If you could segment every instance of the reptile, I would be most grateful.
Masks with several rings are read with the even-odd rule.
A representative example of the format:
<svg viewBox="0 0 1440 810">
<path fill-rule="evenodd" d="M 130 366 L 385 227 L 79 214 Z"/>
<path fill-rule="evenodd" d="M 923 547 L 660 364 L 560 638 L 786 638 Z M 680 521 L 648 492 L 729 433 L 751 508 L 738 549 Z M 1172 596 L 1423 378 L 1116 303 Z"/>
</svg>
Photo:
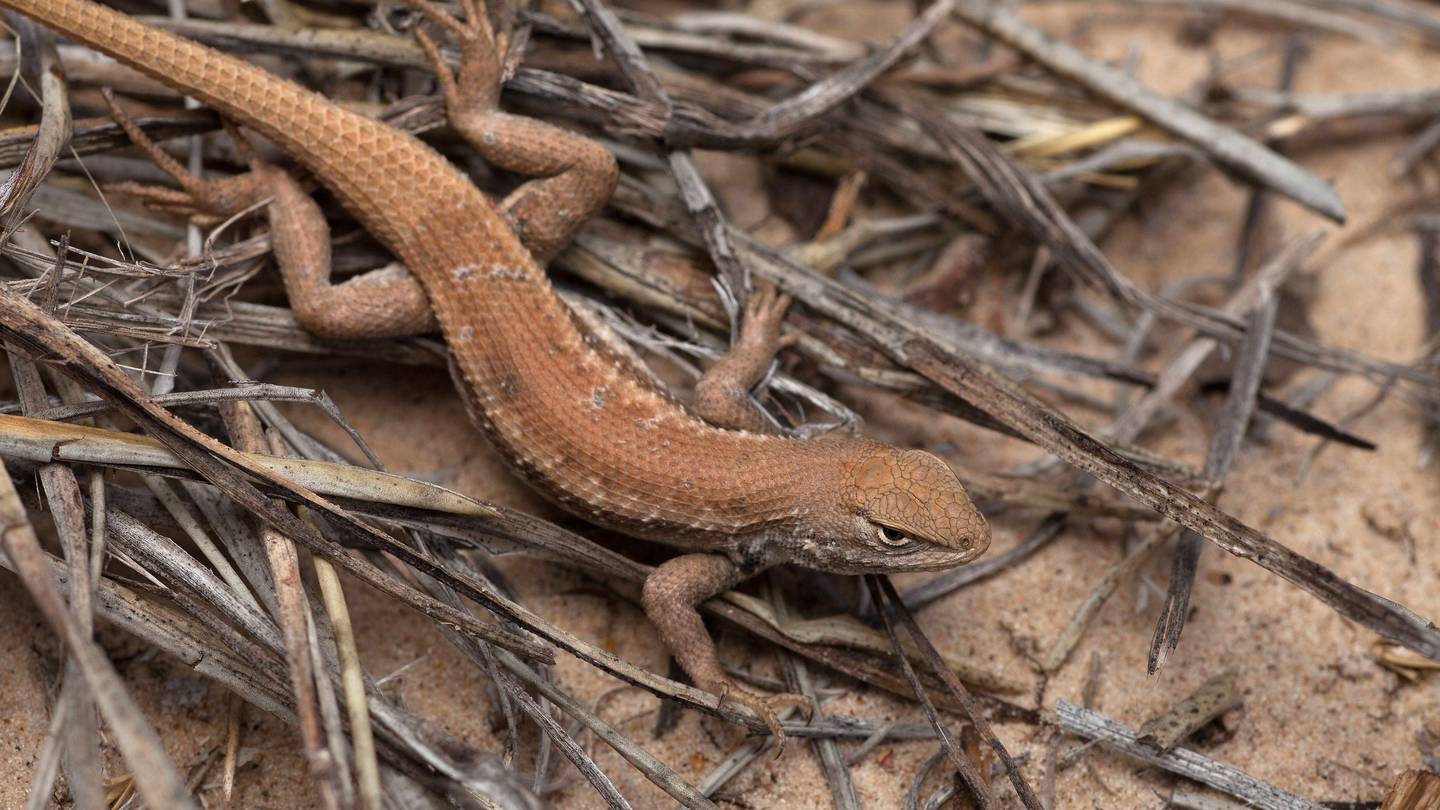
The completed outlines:
<svg viewBox="0 0 1440 810">
<path fill-rule="evenodd" d="M 933 454 L 844 435 L 799 440 L 767 430 L 748 394 L 789 339 L 781 335 L 788 298 L 768 286 L 749 296 L 736 345 L 702 379 L 688 408 L 585 329 L 559 297 L 542 268 L 606 202 L 619 177 L 615 157 L 595 140 L 536 119 L 505 113 L 498 104 L 509 37 L 471 0 L 454 16 L 424 0 L 404 0 L 461 45 L 461 64 L 452 72 L 433 38 L 418 26 L 416 36 L 435 69 L 452 128 L 490 164 L 529 179 L 497 204 L 436 150 L 408 134 L 337 105 L 325 97 L 237 58 L 150 26 L 91 0 L 0 0 L 0 7 L 10 8 L 216 109 L 226 121 L 264 136 L 326 188 L 403 263 L 332 284 L 328 225 L 318 204 L 291 172 L 247 154 L 248 173 L 205 179 L 189 174 L 116 110 L 120 124 L 182 187 L 141 189 L 149 201 L 222 215 L 263 206 L 288 298 L 300 324 L 321 338 L 344 340 L 442 332 L 449 349 L 453 376 L 475 424 L 522 479 L 563 508 L 602 527 L 667 544 L 683 552 L 659 565 L 642 585 L 642 605 L 665 645 L 698 687 L 754 710 L 779 737 L 778 711 L 800 696 L 758 693 L 737 685 L 723 667 L 695 606 L 761 570 L 785 562 L 838 574 L 943 570 L 970 561 L 988 548 L 991 531 L 951 467 Z"/>
</svg>

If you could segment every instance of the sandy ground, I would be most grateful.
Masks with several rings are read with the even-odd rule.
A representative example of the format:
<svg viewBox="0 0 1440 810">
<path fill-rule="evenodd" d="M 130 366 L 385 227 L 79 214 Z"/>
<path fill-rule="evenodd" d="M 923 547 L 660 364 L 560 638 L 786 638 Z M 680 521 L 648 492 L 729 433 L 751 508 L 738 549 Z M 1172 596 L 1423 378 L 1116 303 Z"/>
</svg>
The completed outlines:
<svg viewBox="0 0 1440 810">
<path fill-rule="evenodd" d="M 951 596 L 925 610 L 919 619 L 944 654 L 973 661 L 1028 684 L 1018 703 L 1051 706 L 1060 698 L 1079 702 L 1093 652 L 1104 662 L 1096 709 L 1136 726 L 1220 671 L 1235 669 L 1245 700 L 1201 746 L 1204 753 L 1295 793 L 1325 801 L 1377 800 L 1398 769 L 1422 764 L 1415 736 L 1437 697 L 1433 679 L 1411 684 L 1375 664 L 1372 636 L 1258 567 L 1208 548 L 1181 648 L 1159 677 L 1146 677 L 1144 659 L 1169 562 L 1162 554 L 1108 604 L 1068 664 L 1046 683 L 1037 676 L 1032 657 L 1050 644 L 1091 589 L 1123 554 L 1124 528 L 1113 521 L 1076 521 L 1058 542 L 1007 573 Z M 1420 422 L 1415 407 L 1393 397 L 1357 426 L 1382 446 L 1375 454 L 1329 448 L 1301 483 L 1295 478 L 1314 441 L 1278 425 L 1242 452 L 1222 507 L 1354 582 L 1430 616 L 1440 616 L 1439 488 L 1434 471 L 1421 466 Z M 1318 140 L 1295 154 L 1309 169 L 1335 182 L 1352 217 L 1308 268 L 1316 278 L 1313 323 L 1323 341 L 1391 361 L 1410 361 L 1423 341 L 1414 239 L 1405 228 L 1338 250 L 1339 237 L 1371 222 L 1416 189 L 1390 182 L 1385 170 L 1402 137 Z M 311 362 L 288 364 L 279 380 L 328 390 L 392 466 L 498 502 L 535 504 L 498 469 L 441 374 L 390 367 L 325 367 Z M 357 585 L 350 590 L 365 665 L 378 677 L 400 672 L 386 687 L 394 697 L 482 749 L 499 750 L 498 721 L 484 679 L 421 620 Z M 1228 273 L 1246 192 L 1210 173 L 1151 207 L 1104 243 L 1108 256 L 1138 283 L 1154 287 L 1180 276 Z M 0 803 L 0 808 L 20 806 L 47 721 L 56 647 L 12 579 L 0 581 Z M 227 695 L 112 630 L 101 637 L 183 769 L 222 742 Z M 633 662 L 664 671 L 665 657 L 640 611 L 567 572 L 529 561 L 506 561 L 504 570 L 529 606 Z M 1077 39 L 1091 55 L 1118 60 L 1138 45 L 1140 78 L 1176 95 L 1205 73 L 1206 52 L 1178 42 L 1173 14 L 1097 14 L 1061 4 L 1034 14 L 1050 31 Z M 697 782 L 744 738 L 737 730 L 693 712 L 661 740 L 650 739 L 657 703 L 571 659 L 561 658 L 558 681 L 647 745 L 686 778 Z M 1414 47 L 1380 48 L 1319 35 L 1299 74 L 1298 91 L 1358 91 L 1423 87 L 1440 65 L 1440 55 Z M 292 808 L 313 803 L 290 729 L 252 709 L 246 714 L 236 807 Z M 932 446 L 951 442 L 961 465 L 996 471 L 1035 456 L 1034 449 L 880 397 L 858 397 L 874 433 Z M 1174 782 L 1165 775 L 1095 749 L 1056 779 L 1057 808 L 1161 807 Z M 828 793 L 813 753 L 797 744 L 781 759 L 760 761 L 724 790 L 735 808 L 828 807 Z M 896 807 L 932 744 L 883 745 L 852 771 L 867 808 Z M 924 722 L 918 709 L 836 675 L 823 676 L 845 693 L 825 707 L 828 712 Z M 1158 451 L 1199 465 L 1212 423 L 1210 413 L 1184 410 L 1148 441 Z M 674 806 L 610 750 L 598 747 L 595 757 L 637 809 Z M 816 25 L 839 31 L 864 18 L 878 40 L 905 16 L 851 3 L 815 16 Z M 1317 406 L 1321 416 L 1338 419 L 1370 398 L 1373 388 L 1354 380 L 1343 382 Z M 1245 54 L 1273 40 L 1273 34 L 1233 25 L 1223 28 L 1215 46 L 1223 57 Z M 733 663 L 773 673 L 774 655 L 722 632 L 722 650 Z M 998 729 L 1010 750 L 1043 760 L 1047 739 L 1037 727 L 1010 725 Z M 1083 325 L 1067 322 L 1051 342 L 1099 354 L 1114 351 Z M 1016 543 L 1040 517 L 1019 513 L 998 519 L 992 555 Z M 1296 235 L 1325 224 L 1284 202 L 1275 208 L 1275 234 Z M 549 797 L 560 808 L 595 807 L 597 798 L 562 765 L 570 785 Z M 1397 515 L 1414 537 L 1414 552 L 1369 525 L 1365 513 Z M 1277 63 L 1271 58 L 1237 80 L 1271 87 Z M 318 419 L 298 415 L 309 427 L 342 444 Z M 218 806 L 213 777 L 204 797 Z"/>
</svg>

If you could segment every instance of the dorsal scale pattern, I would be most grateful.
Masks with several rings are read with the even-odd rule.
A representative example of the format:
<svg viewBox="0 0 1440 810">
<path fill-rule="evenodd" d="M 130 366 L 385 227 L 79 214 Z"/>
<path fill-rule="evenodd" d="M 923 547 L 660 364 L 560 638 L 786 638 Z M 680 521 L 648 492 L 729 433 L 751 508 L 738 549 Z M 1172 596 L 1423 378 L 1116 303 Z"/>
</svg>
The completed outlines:
<svg viewBox="0 0 1440 810">
<path fill-rule="evenodd" d="M 640 380 L 615 359 L 589 345 L 547 279 L 489 199 L 443 156 L 406 134 L 332 104 L 323 97 L 243 61 L 147 26 L 115 11 L 81 0 L 2 0 L 0 4 L 42 18 L 49 25 L 189 95 L 268 138 L 310 170 L 379 239 L 403 260 L 424 286 L 462 376 L 469 383 L 472 415 L 493 443 L 537 487 L 566 506 L 617 529 L 682 545 L 781 529 L 796 513 L 795 485 L 815 486 L 813 470 L 840 467 L 834 441 L 805 442 L 713 428 Z"/>
</svg>

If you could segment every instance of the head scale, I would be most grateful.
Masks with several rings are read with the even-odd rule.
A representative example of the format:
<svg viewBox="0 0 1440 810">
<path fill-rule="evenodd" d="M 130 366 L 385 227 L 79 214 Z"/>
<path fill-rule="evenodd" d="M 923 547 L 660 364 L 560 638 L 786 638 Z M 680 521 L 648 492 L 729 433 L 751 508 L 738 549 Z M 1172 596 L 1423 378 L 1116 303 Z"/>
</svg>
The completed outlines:
<svg viewBox="0 0 1440 810">
<path fill-rule="evenodd" d="M 945 462 L 930 453 L 867 443 L 849 448 L 853 462 L 846 464 L 837 489 L 849 518 L 831 530 L 833 559 L 811 561 L 813 567 L 842 572 L 937 570 L 957 566 L 978 557 L 989 547 L 990 528 L 970 499 L 958 477 Z"/>
<path fill-rule="evenodd" d="M 990 536 L 988 525 L 973 504 L 957 476 L 945 462 L 930 453 L 917 450 L 901 450 L 885 447 L 857 467 L 854 473 L 862 511 L 871 521 L 912 538 L 957 551 L 982 553 L 988 545 Z"/>
</svg>

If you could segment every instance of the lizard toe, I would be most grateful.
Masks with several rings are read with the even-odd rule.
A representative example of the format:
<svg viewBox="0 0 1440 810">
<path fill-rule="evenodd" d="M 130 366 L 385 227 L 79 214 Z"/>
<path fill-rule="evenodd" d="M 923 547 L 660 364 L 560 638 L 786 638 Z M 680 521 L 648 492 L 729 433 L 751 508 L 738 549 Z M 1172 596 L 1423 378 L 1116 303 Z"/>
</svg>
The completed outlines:
<svg viewBox="0 0 1440 810">
<path fill-rule="evenodd" d="M 808 697 L 802 694 L 790 693 L 763 694 L 752 692 L 727 680 L 722 686 L 721 704 L 727 701 L 747 708 L 758 716 L 766 726 L 776 741 L 776 757 L 781 756 L 789 740 L 781 722 L 782 716 L 791 710 L 802 710 L 808 718 L 813 712 L 813 705 Z"/>
</svg>

